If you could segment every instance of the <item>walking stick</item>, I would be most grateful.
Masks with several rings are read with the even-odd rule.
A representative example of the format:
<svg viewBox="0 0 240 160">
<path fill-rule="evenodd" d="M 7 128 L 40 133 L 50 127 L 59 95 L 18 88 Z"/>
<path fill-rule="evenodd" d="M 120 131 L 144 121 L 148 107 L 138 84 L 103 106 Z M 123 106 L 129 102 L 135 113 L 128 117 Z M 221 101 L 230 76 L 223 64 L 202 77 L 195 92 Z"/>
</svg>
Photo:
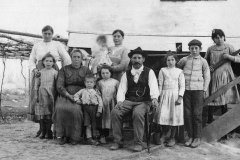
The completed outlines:
<svg viewBox="0 0 240 160">
<path fill-rule="evenodd" d="M 156 110 L 155 106 L 152 110 L 153 111 L 148 112 L 147 115 L 148 113 L 147 117 L 147 121 L 148 123 L 147 124 L 149 125 L 149 114 L 150 116 L 150 123 L 149 130 L 147 134 L 147 145 L 148 153 L 150 153 L 150 142 L 152 130 L 153 122 L 153 117 L 156 111 Z"/>
<path fill-rule="evenodd" d="M 145 134 L 146 132 L 146 137 L 147 145 L 148 153 L 150 153 L 150 145 L 149 136 L 150 138 L 149 133 L 149 111 L 147 111 L 145 119 L 146 124 L 145 122 L 146 125 L 145 128 L 146 129 Z"/>
</svg>

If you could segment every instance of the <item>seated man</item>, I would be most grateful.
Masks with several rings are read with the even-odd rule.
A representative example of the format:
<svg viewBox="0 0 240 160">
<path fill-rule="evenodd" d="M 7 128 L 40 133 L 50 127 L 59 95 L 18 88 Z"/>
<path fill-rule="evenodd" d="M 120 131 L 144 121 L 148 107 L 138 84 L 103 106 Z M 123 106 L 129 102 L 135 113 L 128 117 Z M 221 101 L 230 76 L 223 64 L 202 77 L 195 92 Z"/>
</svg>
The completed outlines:
<svg viewBox="0 0 240 160">
<path fill-rule="evenodd" d="M 152 106 L 156 107 L 158 103 L 157 100 L 159 96 L 158 83 L 155 75 L 152 69 L 143 66 L 144 61 L 147 56 L 147 54 L 142 51 L 140 47 L 130 52 L 129 55 L 132 65 L 132 69 L 127 71 L 123 75 L 118 89 L 117 98 L 117 104 L 111 113 L 111 117 L 113 133 L 115 143 L 109 148 L 112 150 L 116 150 L 123 147 L 122 129 L 123 127 L 123 117 L 131 112 L 132 112 L 133 125 L 134 133 L 134 140 L 135 146 L 133 150 L 136 152 L 142 151 L 143 147 L 144 124 L 145 120 L 144 114 L 150 109 L 151 103 L 152 101 Z"/>
</svg>

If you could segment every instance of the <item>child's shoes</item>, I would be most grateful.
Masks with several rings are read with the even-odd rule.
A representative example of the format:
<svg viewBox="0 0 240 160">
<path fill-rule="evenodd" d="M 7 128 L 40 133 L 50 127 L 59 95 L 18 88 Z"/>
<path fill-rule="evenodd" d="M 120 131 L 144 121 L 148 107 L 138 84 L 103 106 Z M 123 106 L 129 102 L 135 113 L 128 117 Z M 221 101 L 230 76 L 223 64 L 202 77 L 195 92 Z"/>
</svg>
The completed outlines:
<svg viewBox="0 0 240 160">
<path fill-rule="evenodd" d="M 37 137 L 39 137 L 40 136 L 42 131 L 41 132 L 41 128 L 37 131 L 36 136 Z"/>
<path fill-rule="evenodd" d="M 47 130 L 46 126 L 46 122 L 45 119 L 41 119 L 40 122 L 42 127 L 41 130 L 41 134 L 39 138 L 42 139 L 44 139 L 47 131 L 46 128 Z"/>
<path fill-rule="evenodd" d="M 176 143 L 175 138 L 170 138 L 169 142 L 165 145 L 168 147 L 173 147 Z"/>
<path fill-rule="evenodd" d="M 201 143 L 201 142 L 200 138 L 195 138 L 192 143 L 191 146 L 193 148 L 197 148 Z"/>
<path fill-rule="evenodd" d="M 106 138 L 105 137 L 101 137 L 99 141 L 101 144 L 106 144 L 107 142 L 106 143 Z"/>
<path fill-rule="evenodd" d="M 193 138 L 191 137 L 185 142 L 185 146 L 188 147 L 192 144 L 193 140 Z"/>
<path fill-rule="evenodd" d="M 73 145 L 77 145 L 79 143 L 77 141 L 71 140 L 70 144 L 71 143 Z"/>
<path fill-rule="evenodd" d="M 89 145 L 98 145 L 100 143 L 96 141 L 91 138 L 88 138 L 87 141 Z"/>
<path fill-rule="evenodd" d="M 59 137 L 59 144 L 62 145 L 66 144 L 66 138 L 65 137 L 61 137 L 60 139 Z"/>
<path fill-rule="evenodd" d="M 159 141 L 156 143 L 159 145 L 163 145 L 164 144 L 166 139 L 165 135 L 162 135 L 162 137 L 160 137 Z"/>
<path fill-rule="evenodd" d="M 52 121 L 50 120 L 46 120 L 45 124 L 46 122 L 46 133 L 45 138 L 48 139 L 53 139 L 53 134 L 52 129 L 51 131 Z"/>
</svg>

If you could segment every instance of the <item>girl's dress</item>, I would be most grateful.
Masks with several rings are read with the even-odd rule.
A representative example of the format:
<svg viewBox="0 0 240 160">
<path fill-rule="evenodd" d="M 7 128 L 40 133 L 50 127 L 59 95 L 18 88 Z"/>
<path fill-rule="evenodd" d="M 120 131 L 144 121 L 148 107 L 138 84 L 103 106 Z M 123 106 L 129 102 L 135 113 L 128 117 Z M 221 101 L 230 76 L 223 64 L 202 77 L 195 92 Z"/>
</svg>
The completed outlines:
<svg viewBox="0 0 240 160">
<path fill-rule="evenodd" d="M 61 59 L 65 67 L 65 65 L 67 65 L 71 64 L 71 59 L 68 53 L 63 46 L 64 45 L 57 41 L 46 42 L 42 41 L 41 41 L 33 45 L 33 47 L 29 58 L 29 68 L 31 73 L 31 77 L 30 82 L 31 80 L 30 87 L 29 106 L 28 116 L 28 120 L 35 121 L 33 122 L 38 122 L 40 119 L 40 117 L 36 115 L 35 111 L 35 107 L 37 104 L 36 100 L 35 99 L 35 80 L 36 76 L 33 70 L 35 68 L 41 69 L 43 68 L 41 59 L 45 56 L 46 53 L 50 52 L 54 57 L 57 63 L 55 65 L 56 67 L 59 59 L 60 60 Z M 57 69 L 59 67 L 55 68 Z"/>
<path fill-rule="evenodd" d="M 115 107 L 116 103 L 116 97 L 117 91 L 119 84 L 120 83 L 116 80 L 112 78 L 105 80 L 103 79 L 98 82 L 98 89 L 101 91 L 103 103 L 102 121 L 102 126 L 103 130 L 105 128 L 110 129 L 111 127 L 111 120 L 110 116 L 111 110 Z"/>
<path fill-rule="evenodd" d="M 231 62 L 229 61 L 224 64 L 214 71 L 211 75 L 211 83 L 209 87 L 209 91 L 211 95 L 212 94 L 235 79 L 235 77 L 233 71 L 231 67 Z M 221 46 L 214 45 L 208 48 L 207 52 L 205 56 L 210 65 L 211 66 L 212 66 L 223 60 L 222 56 L 224 53 L 229 54 L 233 53 L 234 51 L 234 47 L 228 44 L 225 44 Z M 237 86 L 234 86 L 226 92 L 220 96 L 210 103 L 207 105 L 214 106 L 218 106 L 227 104 L 232 103 L 234 104 L 239 103 L 239 95 L 238 91 Z M 235 62 L 240 63 L 240 58 L 239 56 L 235 56 Z"/>
<path fill-rule="evenodd" d="M 180 95 L 184 96 L 183 95 L 185 90 L 185 80 L 184 75 L 181 69 L 175 68 L 169 68 L 165 67 L 160 70 L 159 75 L 159 83 L 160 97 L 160 101 L 159 105 L 156 110 L 156 113 L 154 117 L 154 122 L 158 124 L 164 125 L 177 126 L 182 125 L 184 124 L 183 115 L 183 100 L 180 105 L 175 105 L 175 103 Z"/>
<path fill-rule="evenodd" d="M 41 76 L 38 78 L 36 78 L 36 89 L 40 88 L 39 89 L 39 101 L 38 105 L 36 105 L 35 111 L 36 115 L 50 115 L 53 113 L 55 104 L 56 96 L 56 81 L 58 73 L 55 69 L 51 68 L 52 69 L 47 69 L 45 68 L 40 71 L 41 72 Z"/>
</svg>

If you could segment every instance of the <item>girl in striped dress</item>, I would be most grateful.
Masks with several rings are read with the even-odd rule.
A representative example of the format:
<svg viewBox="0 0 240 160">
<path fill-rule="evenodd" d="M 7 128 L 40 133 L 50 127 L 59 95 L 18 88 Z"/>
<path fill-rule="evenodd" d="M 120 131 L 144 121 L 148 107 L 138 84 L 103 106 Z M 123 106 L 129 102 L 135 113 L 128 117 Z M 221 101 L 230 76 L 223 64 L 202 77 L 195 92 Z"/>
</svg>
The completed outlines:
<svg viewBox="0 0 240 160">
<path fill-rule="evenodd" d="M 48 53 L 43 57 L 42 61 L 44 68 L 40 71 L 41 75 L 38 79 L 37 77 L 36 80 L 35 84 L 36 99 L 38 103 L 37 107 L 35 109 L 36 115 L 40 115 L 40 122 L 42 126 L 41 130 L 42 130 L 40 138 L 52 139 L 53 135 L 52 134 L 51 128 L 52 124 L 52 114 L 54 110 L 55 103 L 56 97 L 56 90 L 55 85 L 56 87 L 56 81 L 58 72 L 54 69 L 53 68 L 56 62 L 55 58 L 49 53 Z"/>
<path fill-rule="evenodd" d="M 235 50 L 233 46 L 225 42 L 226 41 L 226 37 L 224 32 L 220 29 L 214 29 L 212 32 L 212 39 L 215 44 L 213 46 L 209 47 L 205 55 L 205 58 L 208 62 L 210 67 L 211 75 L 211 80 L 209 88 L 209 95 L 213 94 L 221 88 L 229 83 L 235 79 L 235 76 L 232 69 L 231 64 L 232 63 L 240 63 L 240 58 L 239 54 L 235 56 L 231 55 Z M 230 89 L 224 93 L 208 104 L 209 108 L 205 108 L 203 115 L 204 115 L 203 120 L 203 126 L 206 126 L 206 122 L 210 123 L 214 120 L 213 117 L 213 112 L 220 108 L 223 115 L 227 112 L 227 104 L 236 104 L 240 102 L 240 99 L 239 92 L 236 84 L 235 86 Z M 213 68 L 214 65 L 223 60 L 228 60 L 228 62 L 224 64 L 215 70 Z"/>
</svg>

